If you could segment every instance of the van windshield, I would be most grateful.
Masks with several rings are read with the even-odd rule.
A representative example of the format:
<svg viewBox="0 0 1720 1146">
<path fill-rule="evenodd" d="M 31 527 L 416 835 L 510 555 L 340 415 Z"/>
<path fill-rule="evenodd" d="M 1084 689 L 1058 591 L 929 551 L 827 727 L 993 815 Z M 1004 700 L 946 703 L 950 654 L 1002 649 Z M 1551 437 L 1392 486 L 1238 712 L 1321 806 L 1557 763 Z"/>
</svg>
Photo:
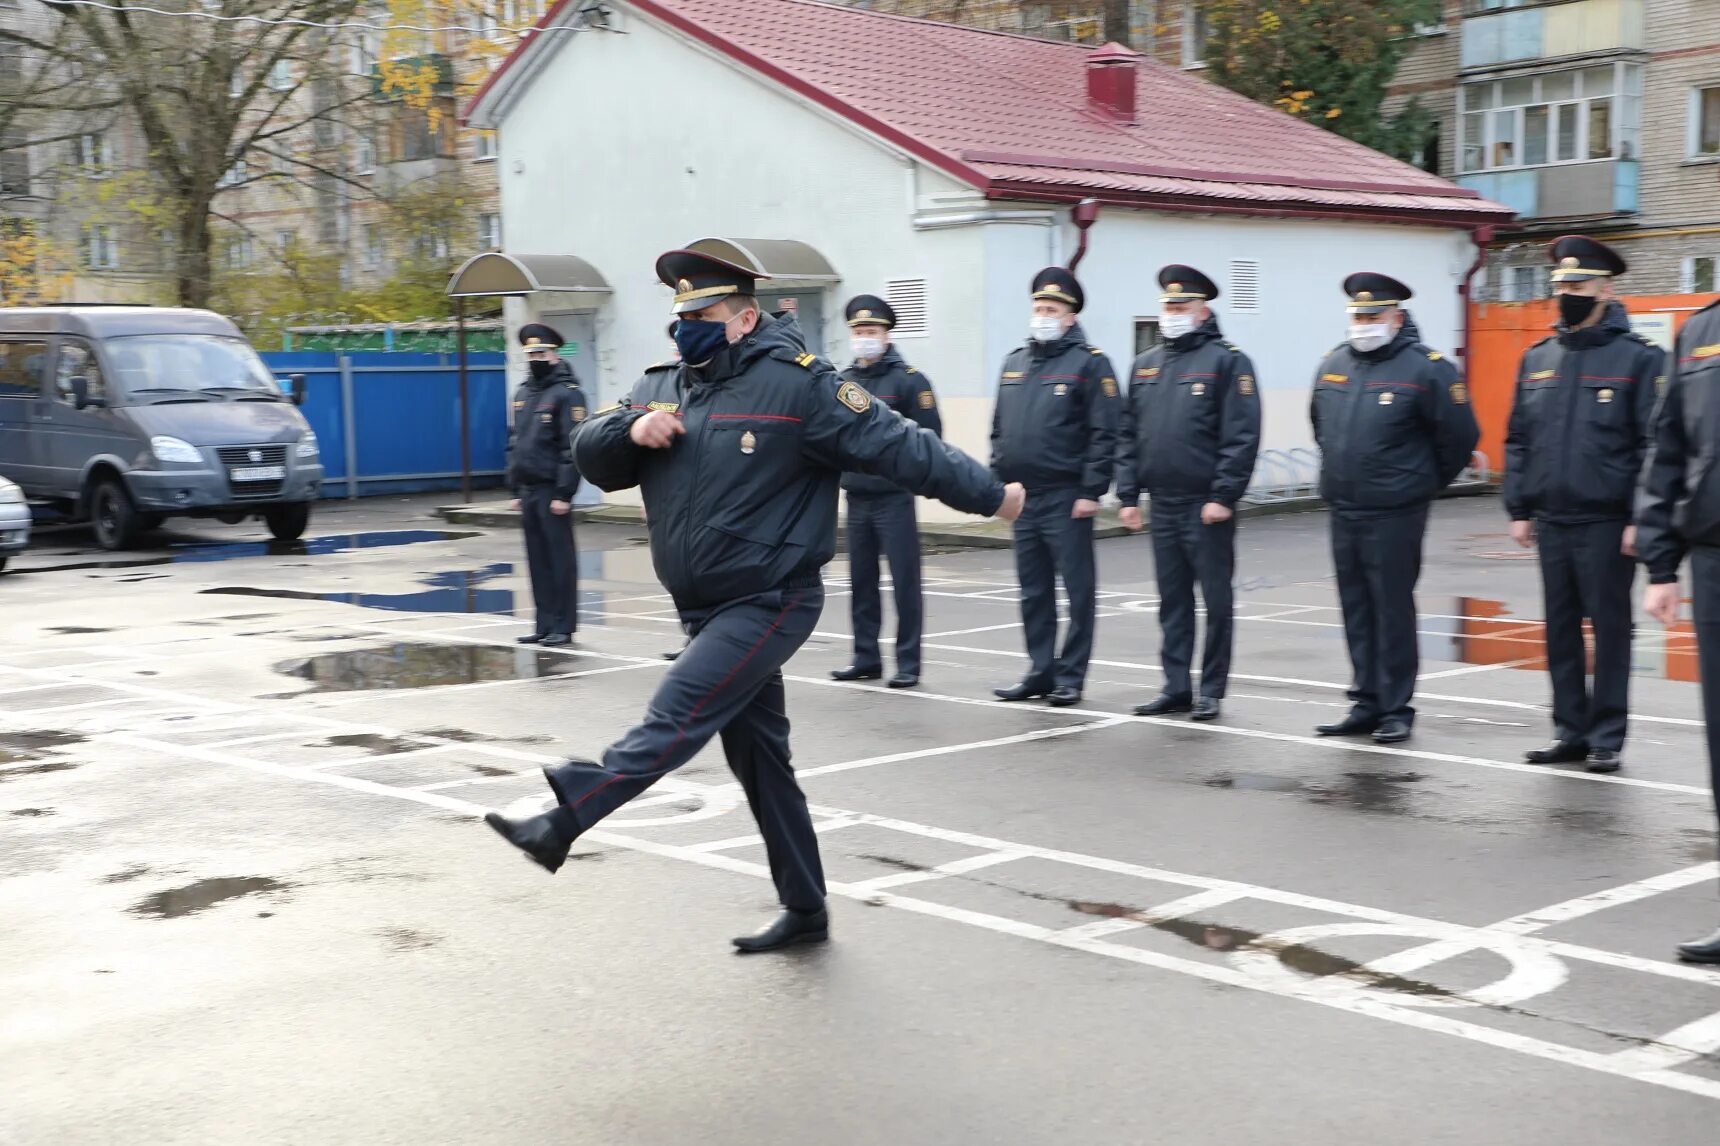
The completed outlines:
<svg viewBox="0 0 1720 1146">
<path fill-rule="evenodd" d="M 124 400 L 144 402 L 177 399 L 193 394 L 204 401 L 226 398 L 261 397 L 284 400 L 278 384 L 248 342 L 239 337 L 190 334 L 115 336 L 105 342 L 111 368 L 110 387 L 119 389 Z"/>
</svg>

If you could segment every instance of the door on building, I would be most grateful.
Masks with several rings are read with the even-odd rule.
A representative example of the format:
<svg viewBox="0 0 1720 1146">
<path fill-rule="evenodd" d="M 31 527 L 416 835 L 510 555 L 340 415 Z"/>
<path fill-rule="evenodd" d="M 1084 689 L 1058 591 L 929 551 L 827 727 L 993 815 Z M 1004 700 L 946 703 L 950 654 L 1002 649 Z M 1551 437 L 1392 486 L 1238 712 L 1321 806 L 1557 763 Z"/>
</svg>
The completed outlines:
<svg viewBox="0 0 1720 1146">
<path fill-rule="evenodd" d="M 619 396 L 602 392 L 595 345 L 596 312 L 586 311 L 544 312 L 538 320 L 548 325 L 561 334 L 566 341 L 560 352 L 563 359 L 569 362 L 588 401 L 588 413 L 614 405 Z M 582 482 L 575 498 L 575 505 L 584 506 L 602 504 L 602 492 L 588 482 Z"/>
<path fill-rule="evenodd" d="M 761 305 L 767 313 L 791 312 L 805 338 L 808 350 L 821 357 L 829 357 L 824 341 L 823 322 L 823 290 L 795 290 L 773 291 L 760 288 L 758 296 Z"/>
</svg>

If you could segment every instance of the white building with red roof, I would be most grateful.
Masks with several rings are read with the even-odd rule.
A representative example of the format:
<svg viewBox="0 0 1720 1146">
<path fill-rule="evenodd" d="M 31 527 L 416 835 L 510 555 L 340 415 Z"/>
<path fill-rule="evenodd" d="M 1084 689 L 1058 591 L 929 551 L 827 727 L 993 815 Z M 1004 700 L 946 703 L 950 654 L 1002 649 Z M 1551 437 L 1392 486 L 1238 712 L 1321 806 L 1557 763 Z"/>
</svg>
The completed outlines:
<svg viewBox="0 0 1720 1146">
<path fill-rule="evenodd" d="M 498 130 L 504 247 L 509 253 L 575 255 L 592 269 L 580 294 L 537 294 L 509 306 L 511 322 L 543 316 L 580 344 L 574 363 L 599 404 L 610 404 L 667 348 L 668 292 L 651 273 L 656 254 L 705 237 L 771 273 L 760 298 L 797 311 L 814 349 L 842 366 L 849 358 L 841 305 L 862 291 L 890 297 L 901 319 L 897 345 L 938 387 L 949 439 L 984 459 L 996 380 L 1004 355 L 1026 340 L 1030 279 L 1043 265 L 1066 263 L 1078 244 L 1071 208 L 1085 198 L 1101 204 L 1078 275 L 1088 296 L 1083 328 L 1121 371 L 1156 336 L 1157 268 L 1173 261 L 1202 268 L 1224 291 L 1214 306 L 1227 336 L 1255 358 L 1266 406 L 1267 447 L 1307 445 L 1307 389 L 1314 366 L 1345 334 L 1341 279 L 1356 269 L 1389 273 L 1415 289 L 1411 309 L 1429 344 L 1451 353 L 1461 347 L 1464 309 L 1459 291 L 1476 257 L 1475 232 L 1511 219 L 1509 207 L 1185 73 L 1113 47 L 1098 49 L 952 26 L 808 0 L 561 0 L 466 108 L 470 123 Z"/>
</svg>

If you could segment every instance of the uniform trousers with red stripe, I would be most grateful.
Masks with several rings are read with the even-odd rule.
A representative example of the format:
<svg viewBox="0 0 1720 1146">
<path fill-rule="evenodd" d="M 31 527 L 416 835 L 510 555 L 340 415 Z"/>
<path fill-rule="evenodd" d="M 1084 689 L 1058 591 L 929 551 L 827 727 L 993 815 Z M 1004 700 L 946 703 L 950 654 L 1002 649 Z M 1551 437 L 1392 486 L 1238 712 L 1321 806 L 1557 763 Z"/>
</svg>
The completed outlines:
<svg viewBox="0 0 1720 1146">
<path fill-rule="evenodd" d="M 826 892 L 821 860 L 807 805 L 792 768 L 782 666 L 812 634 L 825 602 L 822 585 L 814 582 L 755 595 L 681 616 L 691 640 L 663 676 L 642 720 L 603 753 L 601 763 L 570 761 L 544 769 L 556 797 L 571 811 L 581 834 L 693 758 L 713 736 L 720 736 L 728 764 L 743 788 L 763 839 L 781 903 L 792 911 L 813 912 L 822 909 Z"/>
</svg>

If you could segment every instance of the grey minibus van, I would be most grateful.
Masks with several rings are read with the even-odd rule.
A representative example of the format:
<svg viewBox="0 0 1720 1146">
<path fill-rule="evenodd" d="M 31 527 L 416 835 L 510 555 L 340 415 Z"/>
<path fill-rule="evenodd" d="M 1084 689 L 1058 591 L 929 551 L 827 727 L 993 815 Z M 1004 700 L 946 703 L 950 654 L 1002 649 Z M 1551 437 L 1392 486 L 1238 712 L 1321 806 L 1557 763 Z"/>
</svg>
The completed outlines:
<svg viewBox="0 0 1720 1146">
<path fill-rule="evenodd" d="M 296 540 L 305 530 L 324 475 L 316 437 L 300 411 L 302 385 L 289 398 L 233 323 L 209 311 L 174 308 L 69 305 L 57 307 L 0 308 L 0 475 L 17 483 L 33 503 L 45 503 L 91 523 L 103 548 L 123 549 L 171 515 L 210 516 L 231 524 L 258 515 L 276 539 Z"/>
</svg>

